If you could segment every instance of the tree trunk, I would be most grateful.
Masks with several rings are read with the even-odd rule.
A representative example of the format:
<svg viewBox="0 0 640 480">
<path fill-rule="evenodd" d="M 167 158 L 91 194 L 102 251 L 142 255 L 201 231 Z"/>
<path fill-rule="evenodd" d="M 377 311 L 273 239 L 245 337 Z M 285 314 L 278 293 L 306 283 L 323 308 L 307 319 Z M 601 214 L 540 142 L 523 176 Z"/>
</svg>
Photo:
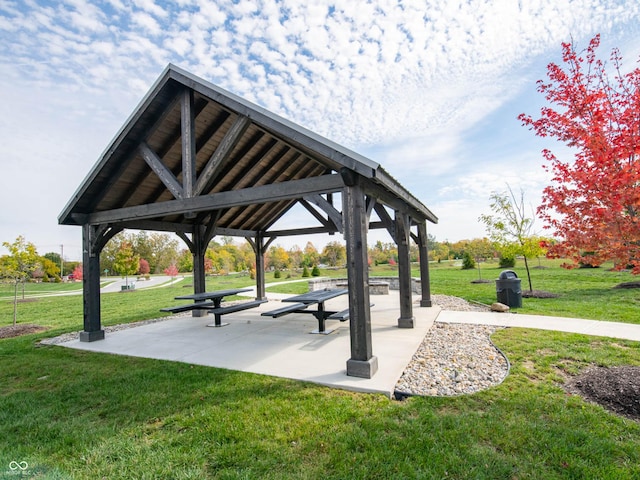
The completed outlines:
<svg viewBox="0 0 640 480">
<path fill-rule="evenodd" d="M 529 267 L 526 255 L 524 257 L 525 266 L 527 274 L 529 286 L 529 291 L 532 292 L 533 292 L 531 279 Z"/>
<path fill-rule="evenodd" d="M 17 323 L 17 308 L 18 282 L 16 282 L 14 286 L 14 303 L 13 322 L 13 326 L 15 327 Z"/>
</svg>

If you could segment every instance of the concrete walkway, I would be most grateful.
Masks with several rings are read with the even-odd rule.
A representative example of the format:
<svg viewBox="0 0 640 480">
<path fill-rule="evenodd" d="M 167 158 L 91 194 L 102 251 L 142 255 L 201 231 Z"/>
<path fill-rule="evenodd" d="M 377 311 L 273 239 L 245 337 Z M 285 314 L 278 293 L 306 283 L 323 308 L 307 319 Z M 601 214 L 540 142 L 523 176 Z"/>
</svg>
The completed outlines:
<svg viewBox="0 0 640 480">
<path fill-rule="evenodd" d="M 640 325 L 623 323 L 570 318 L 507 313 L 485 312 L 441 311 L 437 318 L 437 322 L 450 323 L 457 323 L 478 324 L 511 327 L 520 327 L 559 331 L 631 340 L 640 341 Z"/>
<path fill-rule="evenodd" d="M 106 334 L 105 340 L 84 344 L 76 340 L 62 344 L 66 347 L 90 351 L 176 361 L 300 380 L 343 389 L 384 394 L 391 397 L 397 382 L 431 326 L 436 322 L 483 324 L 510 327 L 536 328 L 640 341 L 640 325 L 554 317 L 486 312 L 441 311 L 439 307 L 419 308 L 419 297 L 414 296 L 415 329 L 398 329 L 399 301 L 397 292 L 393 291 L 388 295 L 372 295 L 372 322 L 373 354 L 378 357 L 379 369 L 371 380 L 346 376 L 346 362 L 350 356 L 350 339 L 348 322 L 327 321 L 327 327 L 337 329 L 329 335 L 314 335 L 309 333 L 318 327 L 314 316 L 302 314 L 291 314 L 276 319 L 261 316 L 260 312 L 279 308 L 279 295 L 269 294 L 270 301 L 256 308 L 227 315 L 223 319 L 231 324 L 220 328 L 206 326 L 213 323 L 213 316 L 201 317 L 182 316 L 169 318 L 165 321 L 145 325 Z M 327 309 L 341 310 L 348 307 L 348 298 L 344 296 L 327 301 Z"/>
<path fill-rule="evenodd" d="M 164 321 L 109 333 L 104 340 L 88 343 L 77 340 L 61 344 L 66 347 L 90 351 L 176 361 L 288 378 L 356 391 L 382 393 L 391 397 L 398 380 L 440 311 L 439 307 L 423 308 L 414 306 L 415 329 L 398 329 L 399 303 L 397 294 L 372 296 L 372 332 L 373 354 L 378 357 L 379 370 L 371 380 L 346 376 L 346 362 L 350 357 L 350 339 L 348 322 L 327 321 L 327 328 L 337 328 L 330 335 L 309 334 L 318 327 L 314 316 L 306 314 L 290 314 L 276 319 L 260 316 L 261 312 L 278 308 L 282 305 L 269 294 L 270 301 L 256 308 L 227 315 L 222 319 L 231 325 L 218 328 L 206 326 L 213 323 L 213 316 L 199 317 L 184 316 L 172 317 Z M 348 297 L 342 296 L 326 302 L 326 308 L 338 311 L 348 308 Z"/>
</svg>

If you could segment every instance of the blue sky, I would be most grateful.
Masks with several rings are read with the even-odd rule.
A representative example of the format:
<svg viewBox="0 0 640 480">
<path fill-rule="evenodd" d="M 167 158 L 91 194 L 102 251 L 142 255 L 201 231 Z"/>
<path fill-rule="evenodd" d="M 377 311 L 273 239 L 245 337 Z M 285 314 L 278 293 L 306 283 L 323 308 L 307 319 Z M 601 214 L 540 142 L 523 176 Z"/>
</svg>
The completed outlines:
<svg viewBox="0 0 640 480">
<path fill-rule="evenodd" d="M 80 257 L 81 229 L 56 225 L 59 214 L 109 142 L 168 63 L 173 63 L 380 163 L 441 219 L 428 229 L 437 239 L 454 241 L 486 234 L 477 216 L 488 212 L 490 192 L 521 188 L 534 208 L 540 201 L 540 193 L 549 178 L 542 168 L 541 149 L 546 145 L 562 153 L 562 147 L 540 141 L 515 119 L 520 112 L 536 114 L 544 101 L 535 90 L 535 81 L 545 77 L 547 63 L 559 60 L 561 42 L 573 39 L 583 47 L 596 32 L 602 35 L 601 57 L 608 58 L 611 47 L 619 47 L 629 68 L 635 68 L 640 54 L 640 6 L 637 1 L 597 0 L 550 1 L 538 0 L 325 1 L 151 0 L 58 0 L 0 0 L 0 88 L 3 110 L 0 120 L 0 241 L 11 241 L 22 234 L 42 252 L 65 250 L 65 257 Z M 317 247 L 337 237 L 313 237 Z M 391 239 L 378 232 L 370 234 L 370 241 Z M 300 246 L 308 239 L 295 239 Z"/>
</svg>

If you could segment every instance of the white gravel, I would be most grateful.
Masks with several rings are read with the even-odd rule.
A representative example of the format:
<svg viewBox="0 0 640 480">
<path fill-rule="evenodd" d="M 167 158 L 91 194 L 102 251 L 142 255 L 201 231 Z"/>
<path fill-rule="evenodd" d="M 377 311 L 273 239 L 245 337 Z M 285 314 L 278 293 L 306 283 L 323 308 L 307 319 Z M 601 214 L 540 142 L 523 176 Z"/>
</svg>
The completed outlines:
<svg viewBox="0 0 640 480">
<path fill-rule="evenodd" d="M 491 342 L 490 335 L 500 328 L 483 325 L 469 325 L 440 323 L 436 322 L 426 335 L 423 341 L 399 380 L 395 388 L 397 395 L 450 396 L 473 393 L 500 384 L 509 373 L 509 363 L 502 353 Z M 489 311 L 488 307 L 470 303 L 457 297 L 442 295 L 432 295 L 432 302 L 445 310 L 468 311 Z"/>
</svg>

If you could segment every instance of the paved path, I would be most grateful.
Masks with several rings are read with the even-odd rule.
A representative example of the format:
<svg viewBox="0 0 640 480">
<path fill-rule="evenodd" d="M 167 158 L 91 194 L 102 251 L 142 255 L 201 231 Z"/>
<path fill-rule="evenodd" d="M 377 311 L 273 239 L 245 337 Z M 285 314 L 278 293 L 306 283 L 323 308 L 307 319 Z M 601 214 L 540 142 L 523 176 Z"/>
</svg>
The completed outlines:
<svg viewBox="0 0 640 480">
<path fill-rule="evenodd" d="M 542 316 L 535 315 L 487 312 L 448 311 L 443 309 L 436 318 L 436 322 L 478 324 L 511 327 L 522 327 L 575 333 L 631 340 L 640 341 L 640 325 L 624 323 L 560 317 Z"/>
<path fill-rule="evenodd" d="M 135 284 L 135 289 L 148 288 L 164 286 L 171 286 L 171 277 L 163 275 L 155 275 L 150 277 L 149 280 L 137 280 L 137 276 L 129 277 L 128 282 L 124 279 L 110 277 L 106 278 L 101 278 L 101 282 L 113 280 L 112 282 L 102 288 L 101 289 L 101 293 L 105 293 L 121 291 L 123 285 L 127 284 Z"/>
</svg>

